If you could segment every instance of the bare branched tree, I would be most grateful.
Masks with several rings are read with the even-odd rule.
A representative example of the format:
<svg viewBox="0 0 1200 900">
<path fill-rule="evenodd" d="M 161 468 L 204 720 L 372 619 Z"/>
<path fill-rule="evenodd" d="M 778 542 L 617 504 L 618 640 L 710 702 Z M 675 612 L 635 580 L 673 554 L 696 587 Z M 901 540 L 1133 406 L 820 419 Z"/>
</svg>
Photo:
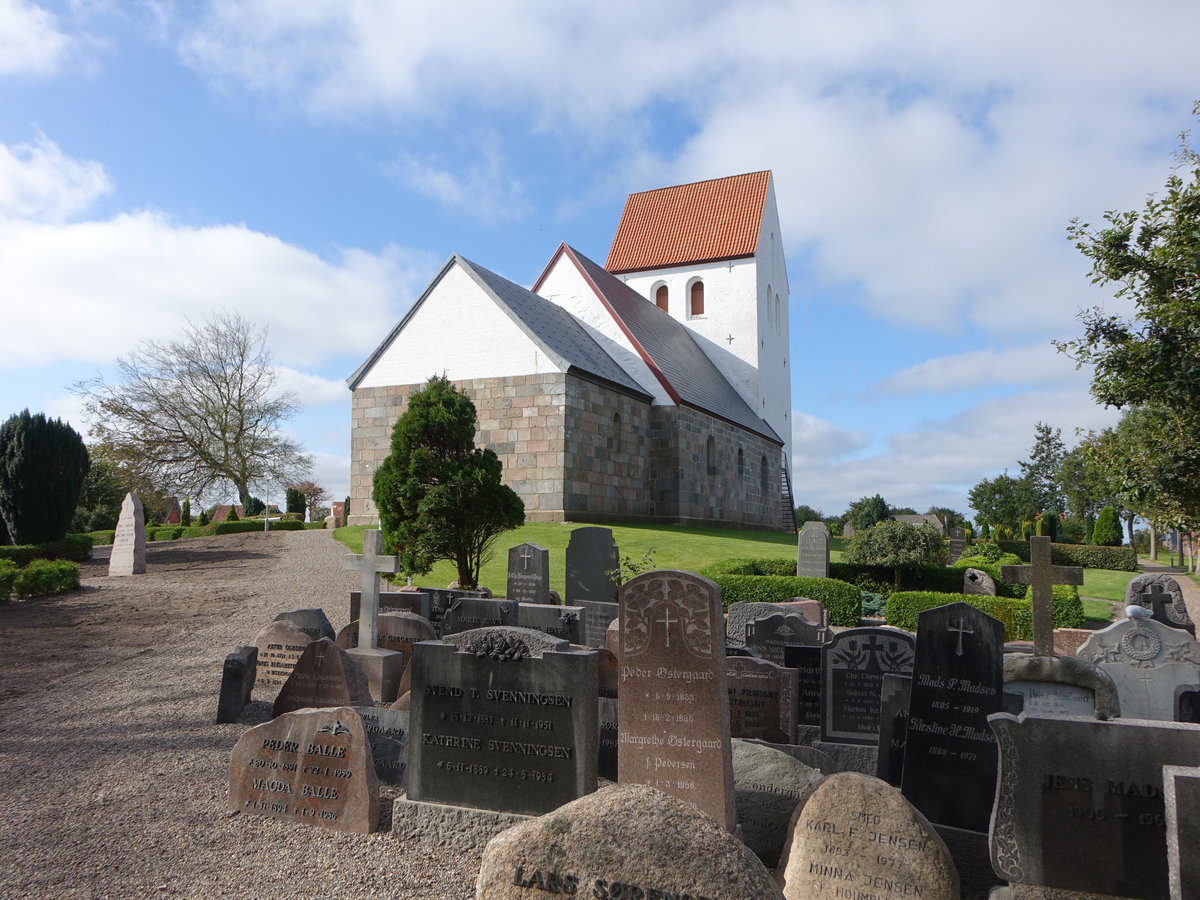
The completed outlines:
<svg viewBox="0 0 1200 900">
<path fill-rule="evenodd" d="M 180 496 L 199 496 L 223 480 L 233 484 L 244 507 L 250 501 L 251 489 L 291 484 L 307 473 L 312 462 L 301 446 L 281 433 L 279 425 L 297 412 L 297 397 L 277 390 L 277 374 L 266 346 L 266 333 L 235 313 L 222 312 L 198 324 L 189 321 L 180 338 L 166 342 L 146 341 L 132 354 L 115 362 L 117 377 L 111 385 L 100 376 L 73 384 L 73 391 L 81 397 L 92 420 L 91 434 L 128 459 L 137 459 L 139 469 L 158 484 L 171 485 Z"/>
</svg>

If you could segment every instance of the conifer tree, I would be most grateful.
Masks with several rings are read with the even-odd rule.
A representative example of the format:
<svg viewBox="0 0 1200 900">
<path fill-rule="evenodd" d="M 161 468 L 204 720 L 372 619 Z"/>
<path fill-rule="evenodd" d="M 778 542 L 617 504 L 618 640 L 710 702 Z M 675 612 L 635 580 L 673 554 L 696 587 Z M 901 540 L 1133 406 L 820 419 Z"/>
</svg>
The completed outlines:
<svg viewBox="0 0 1200 900">
<path fill-rule="evenodd" d="M 12 416 L 0 428 L 0 517 L 4 520 L 11 543 L 30 544 L 59 540 L 67 533 L 89 465 L 88 452 L 80 435 L 69 425 L 58 419 L 49 419 L 43 414 L 32 414 L 27 410 Z"/>
</svg>

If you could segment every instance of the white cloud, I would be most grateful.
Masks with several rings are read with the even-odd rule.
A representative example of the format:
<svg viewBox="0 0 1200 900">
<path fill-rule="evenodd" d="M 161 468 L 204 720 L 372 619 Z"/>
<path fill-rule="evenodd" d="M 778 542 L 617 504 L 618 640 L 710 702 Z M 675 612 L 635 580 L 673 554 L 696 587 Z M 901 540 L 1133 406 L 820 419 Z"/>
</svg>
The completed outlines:
<svg viewBox="0 0 1200 900">
<path fill-rule="evenodd" d="M 869 444 L 869 435 L 864 430 L 846 429 L 807 413 L 793 410 L 793 437 L 792 444 L 794 459 L 803 463 L 834 460 L 857 453 Z"/>
<path fill-rule="evenodd" d="M 11 146 L 0 144 L 0 221 L 7 219 L 25 219 L 46 222 L 62 222 L 75 217 L 86 211 L 94 201 L 112 191 L 113 186 L 102 165 L 93 161 L 79 161 L 66 156 L 54 142 L 39 134 L 35 141 Z"/>
<path fill-rule="evenodd" d="M 341 379 L 331 379 L 279 365 L 276 369 L 279 390 L 294 393 L 303 407 L 309 408 L 347 402 L 350 398 L 349 390 L 345 381 Z"/>
<path fill-rule="evenodd" d="M 350 494 L 350 460 L 348 456 L 319 452 L 311 453 L 313 459 L 312 480 L 318 485 L 324 488 L 333 500 L 341 500 Z"/>
<path fill-rule="evenodd" d="M 516 220 L 528 210 L 520 182 L 510 174 L 493 141 L 487 141 L 482 151 L 483 159 L 477 164 L 454 170 L 419 160 L 408 154 L 385 168 L 387 172 L 402 184 L 446 207 L 490 223 Z"/>
<path fill-rule="evenodd" d="M 55 73 L 67 57 L 71 46 L 71 39 L 60 30 L 57 16 L 39 5 L 21 0 L 0 0 L 0 76 L 9 75 L 42 76 Z"/>
<path fill-rule="evenodd" d="M 894 394 L 933 393 L 942 394 L 1008 385 L 1086 385 L 1090 378 L 1090 370 L 1076 370 L 1074 362 L 1046 341 L 1004 348 L 988 347 L 949 356 L 936 357 L 894 372 L 869 388 L 868 393 L 879 392 Z"/>
</svg>

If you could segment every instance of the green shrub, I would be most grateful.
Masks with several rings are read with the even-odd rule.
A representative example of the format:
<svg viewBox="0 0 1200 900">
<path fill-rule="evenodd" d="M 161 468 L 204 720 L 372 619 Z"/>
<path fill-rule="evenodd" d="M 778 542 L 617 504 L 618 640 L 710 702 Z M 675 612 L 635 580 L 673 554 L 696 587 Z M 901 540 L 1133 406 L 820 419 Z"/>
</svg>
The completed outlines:
<svg viewBox="0 0 1200 900">
<path fill-rule="evenodd" d="M 19 596 L 40 596 L 73 589 L 79 586 L 79 570 L 76 564 L 67 560 L 58 560 L 36 559 L 16 574 L 12 584 L 12 594 Z"/>
<path fill-rule="evenodd" d="M 16 563 L 10 560 L 4 559 L 0 559 L 0 602 L 6 602 L 9 598 L 12 592 L 13 583 L 20 570 Z"/>
<path fill-rule="evenodd" d="M 824 605 L 831 625 L 856 627 L 861 622 L 861 591 L 853 585 L 833 579 L 811 578 L 776 575 L 711 574 L 707 571 L 701 573 L 715 581 L 721 588 L 723 605 L 726 609 L 735 602 L 781 602 L 794 597 L 803 597 L 819 601 Z"/>
<path fill-rule="evenodd" d="M 91 535 L 66 535 L 63 539 L 39 544 L 13 545 L 0 546 L 0 559 L 7 559 L 19 566 L 26 566 L 35 559 L 84 561 L 90 558 L 93 543 Z"/>
<path fill-rule="evenodd" d="M 192 538 L 208 536 L 212 536 L 216 534 L 218 525 L 214 524 L 207 524 L 203 525 L 194 525 L 183 530 L 180 538 Z"/>
<path fill-rule="evenodd" d="M 179 526 L 169 526 L 157 528 L 147 532 L 147 539 L 151 541 L 168 541 L 175 540 L 180 538 L 185 529 Z"/>
<path fill-rule="evenodd" d="M 189 498 L 185 498 L 182 503 L 181 510 L 180 525 L 184 527 L 190 527 L 192 524 L 192 518 Z"/>
<path fill-rule="evenodd" d="M 90 532 L 88 535 L 93 541 L 93 546 L 110 545 L 114 542 L 115 536 L 115 529 L 105 529 Z"/>
<path fill-rule="evenodd" d="M 325 524 L 323 520 L 315 522 L 303 523 L 304 530 L 321 530 L 325 528 Z"/>
<path fill-rule="evenodd" d="M 1133 572 L 1137 572 L 1137 559 L 1135 549 L 1128 547 L 1114 547 L 1083 544 L 1079 545 L 1073 544 L 1051 543 L 1051 564 Z M 1027 542 L 1013 541 L 1003 541 L 999 543 L 1003 550 L 1016 555 L 1024 564 L 1029 562 L 1029 546 Z"/>
<path fill-rule="evenodd" d="M 35 544 L 58 540 L 68 532 L 89 465 L 89 456 L 81 436 L 68 424 L 40 413 L 32 414 L 27 409 L 9 417 L 0 427 L 0 518 L 4 519 L 9 537 L 14 543 Z"/>
<path fill-rule="evenodd" d="M 1032 608 L 1029 600 L 997 596 L 951 594 L 928 592 L 895 592 L 887 599 L 887 624 L 910 631 L 916 631 L 919 615 L 922 611 L 957 602 L 965 602 L 1001 621 L 1005 629 L 1005 641 L 1032 640 Z M 1072 586 L 1055 586 L 1053 617 L 1055 627 L 1078 627 L 1083 621 L 1082 607 L 1076 591 L 1073 601 L 1069 593 L 1058 589 Z"/>
<path fill-rule="evenodd" d="M 22 567 L 37 558 L 37 549 L 36 545 L 0 545 L 0 560 L 6 560 Z"/>
<path fill-rule="evenodd" d="M 1122 535 L 1120 521 L 1116 510 L 1112 505 L 1104 507 L 1100 513 L 1094 526 L 1092 540 L 1095 545 L 1115 547 L 1122 545 Z"/>
<path fill-rule="evenodd" d="M 264 530 L 263 520 L 255 520 L 227 521 L 208 526 L 214 530 L 210 533 L 220 535 L 238 533 L 245 533 Z M 285 521 L 272 522 L 270 526 L 271 530 L 288 531 L 303 530 L 304 523 L 297 521 Z"/>
<path fill-rule="evenodd" d="M 202 510 L 197 519 L 197 525 L 201 527 L 209 525 L 210 521 L 208 511 Z"/>
</svg>

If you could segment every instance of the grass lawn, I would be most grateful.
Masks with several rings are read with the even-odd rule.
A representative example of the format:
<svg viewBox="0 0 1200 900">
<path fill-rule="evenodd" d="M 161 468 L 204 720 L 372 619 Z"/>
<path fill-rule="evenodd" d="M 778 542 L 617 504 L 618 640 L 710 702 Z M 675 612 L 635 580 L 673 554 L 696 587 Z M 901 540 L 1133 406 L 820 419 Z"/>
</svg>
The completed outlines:
<svg viewBox="0 0 1200 900">
<path fill-rule="evenodd" d="M 654 550 L 652 568 L 670 568 L 695 571 L 716 561 L 732 557 L 796 558 L 796 534 L 728 529 L 713 529 L 663 525 L 611 526 L 621 556 L 640 562 L 644 553 Z M 506 589 L 507 548 L 527 542 L 546 548 L 550 554 L 551 587 L 562 595 L 565 590 L 565 551 L 571 531 L 585 523 L 531 523 L 503 534 L 496 540 L 493 558 L 483 565 L 480 582 L 501 596 Z M 417 583 L 442 588 L 457 578 L 455 567 L 450 562 L 439 562 L 428 575 L 414 579 Z M 336 529 L 333 536 L 355 553 L 361 553 L 363 526 Z M 839 548 L 830 552 L 833 559 L 841 559 Z M 834 538 L 834 548 L 840 539 Z"/>
<path fill-rule="evenodd" d="M 1121 616 L 1123 612 L 1126 586 L 1137 573 L 1109 570 L 1084 568 L 1084 583 L 1080 588 L 1080 593 L 1083 603 L 1085 618 L 1092 622 L 1103 624 Z"/>
</svg>

